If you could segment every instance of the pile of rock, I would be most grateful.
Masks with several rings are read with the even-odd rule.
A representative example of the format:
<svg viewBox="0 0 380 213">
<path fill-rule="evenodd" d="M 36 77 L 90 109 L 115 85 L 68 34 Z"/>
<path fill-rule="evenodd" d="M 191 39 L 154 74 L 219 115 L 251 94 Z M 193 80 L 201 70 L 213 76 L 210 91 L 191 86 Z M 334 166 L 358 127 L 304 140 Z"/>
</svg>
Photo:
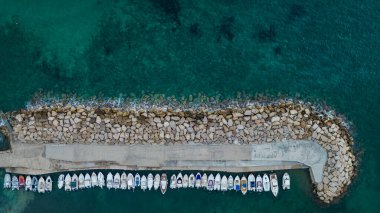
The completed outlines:
<svg viewBox="0 0 380 213">
<path fill-rule="evenodd" d="M 239 107 L 222 109 L 206 108 L 188 109 L 184 110 L 165 107 L 153 107 L 148 110 L 111 108 L 95 108 L 83 106 L 48 106 L 35 110 L 23 110 L 12 113 L 14 118 L 11 122 L 17 141 L 27 143 L 77 143 L 132 144 L 136 143 L 151 144 L 219 143 L 247 144 L 268 143 L 276 141 L 309 139 L 313 140 L 324 147 L 328 154 L 328 162 L 324 171 L 324 181 L 316 186 L 316 192 L 319 198 L 327 203 L 340 196 L 351 182 L 355 168 L 355 157 L 352 150 L 352 139 L 339 117 L 326 116 L 309 105 L 291 102 L 278 102 L 280 103 L 247 105 Z"/>
</svg>

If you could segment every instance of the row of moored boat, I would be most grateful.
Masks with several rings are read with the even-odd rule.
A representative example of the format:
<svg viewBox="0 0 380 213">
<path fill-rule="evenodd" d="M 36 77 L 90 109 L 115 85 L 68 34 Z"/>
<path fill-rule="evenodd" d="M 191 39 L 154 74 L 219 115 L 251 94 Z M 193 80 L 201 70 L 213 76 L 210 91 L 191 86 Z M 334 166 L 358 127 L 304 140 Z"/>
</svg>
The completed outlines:
<svg viewBox="0 0 380 213">
<path fill-rule="evenodd" d="M 15 175 L 11 176 L 10 174 L 5 174 L 4 181 L 4 188 L 9 189 L 15 190 L 19 190 L 24 188 L 27 191 L 32 191 L 40 193 L 51 192 L 52 190 L 52 180 L 50 176 L 47 176 L 45 180 L 42 176 L 38 178 L 36 176 L 30 177 L 32 176 L 26 176 L 26 178 L 22 175 L 17 176 Z"/>
</svg>

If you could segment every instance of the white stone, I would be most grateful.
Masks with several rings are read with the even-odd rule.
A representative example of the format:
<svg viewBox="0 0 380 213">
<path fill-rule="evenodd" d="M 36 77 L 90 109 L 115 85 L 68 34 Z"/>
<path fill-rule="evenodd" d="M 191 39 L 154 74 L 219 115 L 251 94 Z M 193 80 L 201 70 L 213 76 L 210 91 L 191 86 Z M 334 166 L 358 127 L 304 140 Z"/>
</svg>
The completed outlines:
<svg viewBox="0 0 380 213">
<path fill-rule="evenodd" d="M 278 116 L 273 117 L 271 118 L 271 122 L 279 122 L 280 121 L 280 117 Z"/>
<path fill-rule="evenodd" d="M 98 116 L 97 115 L 96 122 L 98 124 L 102 123 L 101 122 L 101 118 Z"/>
<path fill-rule="evenodd" d="M 298 112 L 295 110 L 290 110 L 290 114 L 293 115 L 297 114 Z"/>
<path fill-rule="evenodd" d="M 161 119 L 157 117 L 155 117 L 153 121 L 157 123 L 160 123 L 161 121 Z"/>
</svg>

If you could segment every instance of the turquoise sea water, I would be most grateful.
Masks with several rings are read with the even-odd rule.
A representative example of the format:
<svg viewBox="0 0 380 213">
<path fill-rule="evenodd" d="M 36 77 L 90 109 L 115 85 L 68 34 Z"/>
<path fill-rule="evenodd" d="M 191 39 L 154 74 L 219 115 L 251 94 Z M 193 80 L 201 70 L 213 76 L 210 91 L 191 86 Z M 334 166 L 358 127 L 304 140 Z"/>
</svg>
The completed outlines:
<svg viewBox="0 0 380 213">
<path fill-rule="evenodd" d="M 234 193 L 223 194 L 193 191 L 181 191 L 169 193 L 163 197 L 158 193 L 147 193 L 113 192 L 94 190 L 72 193 L 56 192 L 43 196 L 26 193 L 0 192 L 0 212 L 86 212 L 105 212 L 112 209 L 118 212 L 136 210 L 153 211 L 244 212 L 276 212 L 286 210 L 290 212 L 374 212 L 377 207 L 377 196 L 380 185 L 376 178 L 380 168 L 377 151 L 380 147 L 379 127 L 380 77 L 380 2 L 375 0 L 319 1 L 212 0 L 114 0 L 110 1 L 94 0 L 72 1 L 44 0 L 26 1 L 0 0 L 0 109 L 4 111 L 20 109 L 38 89 L 58 93 L 76 93 L 85 97 L 97 96 L 110 97 L 140 95 L 147 92 L 178 96 L 201 93 L 213 96 L 234 97 L 237 93 L 297 96 L 318 103 L 330 105 L 352 122 L 354 136 L 361 160 L 358 175 L 348 192 L 338 203 L 326 206 L 315 201 L 311 193 L 309 176 L 306 171 L 295 171 L 291 173 L 294 179 L 292 191 L 280 194 L 278 200 L 268 195 L 251 195 L 243 197 Z"/>
</svg>

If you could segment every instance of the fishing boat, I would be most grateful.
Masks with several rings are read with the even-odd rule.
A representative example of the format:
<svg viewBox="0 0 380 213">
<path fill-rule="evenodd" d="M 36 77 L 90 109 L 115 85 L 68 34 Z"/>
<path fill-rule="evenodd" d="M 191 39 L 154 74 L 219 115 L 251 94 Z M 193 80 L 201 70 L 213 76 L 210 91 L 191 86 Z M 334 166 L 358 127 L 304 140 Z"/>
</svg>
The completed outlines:
<svg viewBox="0 0 380 213">
<path fill-rule="evenodd" d="M 144 192 L 147 188 L 147 179 L 145 175 L 144 174 L 141 178 L 141 188 Z"/>
<path fill-rule="evenodd" d="M 147 179 L 147 181 L 148 189 L 151 190 L 153 186 L 153 175 L 150 173 L 149 172 Z"/>
<path fill-rule="evenodd" d="M 103 176 L 102 172 L 99 172 L 97 176 L 98 180 L 98 185 L 101 189 L 102 188 L 105 186 L 105 182 L 104 175 Z"/>
<path fill-rule="evenodd" d="M 255 178 L 253 174 L 249 174 L 248 179 L 248 191 L 255 191 L 256 187 L 255 180 Z"/>
<path fill-rule="evenodd" d="M 79 189 L 83 189 L 85 186 L 84 181 L 85 183 L 85 178 L 83 174 L 81 173 L 79 176 L 79 181 L 78 185 Z"/>
<path fill-rule="evenodd" d="M 75 174 L 74 173 L 71 179 L 71 182 L 70 187 L 71 185 L 71 190 L 78 190 L 78 181 L 79 183 L 78 178 L 79 177 Z"/>
<path fill-rule="evenodd" d="M 161 188 L 161 193 L 164 194 L 165 194 L 165 193 L 167 189 L 167 184 L 168 184 L 167 180 L 167 176 L 164 172 L 161 176 L 160 186 Z"/>
<path fill-rule="evenodd" d="M 33 176 L 32 181 L 32 191 L 35 192 L 37 191 L 38 184 L 38 180 L 36 176 Z"/>
<path fill-rule="evenodd" d="M 177 185 L 176 185 L 178 189 L 183 187 L 183 178 L 181 173 L 180 172 L 177 176 Z"/>
<path fill-rule="evenodd" d="M 243 177 L 241 179 L 241 191 L 244 196 L 247 192 L 247 179 L 243 174 Z"/>
<path fill-rule="evenodd" d="M 45 193 L 45 181 L 43 177 L 40 177 L 38 183 L 38 187 L 37 189 L 38 193 Z"/>
<path fill-rule="evenodd" d="M 214 184 L 215 180 L 213 174 L 210 174 L 208 177 L 208 183 L 207 190 L 211 191 L 214 190 Z"/>
<path fill-rule="evenodd" d="M 65 177 L 65 191 L 71 191 L 71 178 L 70 174 L 67 174 Z"/>
<path fill-rule="evenodd" d="M 257 175 L 256 180 L 256 191 L 258 192 L 262 192 L 263 190 L 263 181 L 261 176 L 259 175 Z"/>
<path fill-rule="evenodd" d="M 85 174 L 85 178 L 84 182 L 85 188 L 91 188 L 91 176 L 87 173 Z"/>
<path fill-rule="evenodd" d="M 63 174 L 60 174 L 58 180 L 58 189 L 62 189 L 64 185 L 64 181 L 65 183 L 64 178 L 65 178 Z"/>
<path fill-rule="evenodd" d="M 91 187 L 94 187 L 100 185 L 98 183 L 98 179 L 96 173 L 94 172 L 92 172 L 91 177 Z"/>
<path fill-rule="evenodd" d="M 134 180 L 135 184 L 135 187 L 140 187 L 141 183 L 141 179 L 139 174 L 137 173 L 135 176 Z"/>
<path fill-rule="evenodd" d="M 171 177 L 170 186 L 171 189 L 175 189 L 176 188 L 177 180 L 176 176 L 174 173 Z"/>
<path fill-rule="evenodd" d="M 201 187 L 207 189 L 208 183 L 207 182 L 207 178 L 208 178 L 206 173 L 204 173 L 201 179 Z"/>
<path fill-rule="evenodd" d="M 13 176 L 12 179 L 12 190 L 19 190 L 19 187 L 18 180 L 17 176 Z"/>
<path fill-rule="evenodd" d="M 201 180 L 202 178 L 200 173 L 197 173 L 195 179 L 195 186 L 198 190 L 201 186 Z"/>
<path fill-rule="evenodd" d="M 234 190 L 236 191 L 240 191 L 240 177 L 238 176 L 236 176 L 234 180 Z"/>
<path fill-rule="evenodd" d="M 50 176 L 49 175 L 46 179 L 45 184 L 45 191 L 47 192 L 51 192 L 52 190 L 52 184 L 53 186 L 52 180 Z"/>
<path fill-rule="evenodd" d="M 25 180 L 24 176 L 20 175 L 19 178 L 18 185 L 19 183 L 19 188 L 24 188 L 25 186 Z"/>
<path fill-rule="evenodd" d="M 267 174 L 264 174 L 263 177 L 263 188 L 265 192 L 271 191 L 270 190 L 270 182 L 269 178 Z"/>
<path fill-rule="evenodd" d="M 221 191 L 227 191 L 228 187 L 228 180 L 226 176 L 224 174 L 221 180 Z"/>
<path fill-rule="evenodd" d="M 228 190 L 233 190 L 234 188 L 234 178 L 230 175 L 229 174 L 228 181 Z"/>
<path fill-rule="evenodd" d="M 106 187 L 109 189 L 111 189 L 113 186 L 113 176 L 111 172 L 110 171 L 107 175 L 106 183 Z"/>
<path fill-rule="evenodd" d="M 183 188 L 187 188 L 189 184 L 189 178 L 187 174 L 186 173 L 183 177 Z"/>
<path fill-rule="evenodd" d="M 128 190 L 133 189 L 133 191 L 135 187 L 135 183 L 133 175 L 130 173 L 129 172 L 127 179 L 127 186 Z"/>
<path fill-rule="evenodd" d="M 217 173 L 216 177 L 215 175 L 214 190 L 220 191 L 221 187 L 221 177 L 219 173 Z"/>
<path fill-rule="evenodd" d="M 11 176 L 10 174 L 6 173 L 4 179 L 4 188 L 7 189 L 11 188 L 12 185 Z"/>
<path fill-rule="evenodd" d="M 189 180 L 189 188 L 194 188 L 195 184 L 195 177 L 193 173 L 191 175 L 190 173 Z"/>
<path fill-rule="evenodd" d="M 127 175 L 124 171 L 121 176 L 121 183 L 120 187 L 122 190 L 126 190 L 127 188 L 127 182 L 128 180 Z"/>
<path fill-rule="evenodd" d="M 282 178 L 282 186 L 283 190 L 291 189 L 290 188 L 290 177 L 288 173 L 284 173 L 283 177 Z"/>
<path fill-rule="evenodd" d="M 278 182 L 277 175 L 274 173 L 270 174 L 270 176 L 271 190 L 274 196 L 277 197 L 279 191 Z"/>
<path fill-rule="evenodd" d="M 158 174 L 156 174 L 154 178 L 154 189 L 157 190 L 159 188 L 160 184 L 160 175 Z"/>
<path fill-rule="evenodd" d="M 29 175 L 26 177 L 25 186 L 25 190 L 27 191 L 31 191 L 32 187 L 32 180 L 30 176 Z"/>
<path fill-rule="evenodd" d="M 114 189 L 119 189 L 120 187 L 120 174 L 117 172 L 114 176 L 113 185 L 112 185 Z"/>
</svg>

